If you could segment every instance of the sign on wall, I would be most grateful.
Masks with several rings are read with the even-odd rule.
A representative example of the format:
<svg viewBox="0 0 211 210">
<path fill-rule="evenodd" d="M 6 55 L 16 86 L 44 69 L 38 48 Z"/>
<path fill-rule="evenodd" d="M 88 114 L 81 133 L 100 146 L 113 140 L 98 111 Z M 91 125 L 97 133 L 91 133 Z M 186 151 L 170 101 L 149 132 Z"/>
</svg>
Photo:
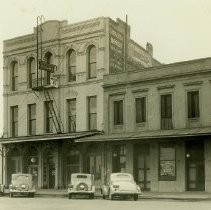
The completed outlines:
<svg viewBox="0 0 211 210">
<path fill-rule="evenodd" d="M 124 69 L 124 35 L 115 29 L 114 27 L 110 26 L 109 33 L 109 63 L 110 73 L 115 73 L 122 72 Z"/>
</svg>

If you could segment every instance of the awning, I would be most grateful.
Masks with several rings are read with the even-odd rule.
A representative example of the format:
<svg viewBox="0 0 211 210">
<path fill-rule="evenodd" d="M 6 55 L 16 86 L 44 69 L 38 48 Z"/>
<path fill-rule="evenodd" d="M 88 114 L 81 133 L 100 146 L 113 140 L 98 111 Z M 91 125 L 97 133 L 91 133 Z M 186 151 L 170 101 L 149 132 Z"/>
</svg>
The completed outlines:
<svg viewBox="0 0 211 210">
<path fill-rule="evenodd" d="M 16 143 L 33 142 L 47 141 L 54 140 L 73 140 L 86 137 L 89 137 L 101 133 L 97 131 L 93 132 L 89 131 L 91 132 L 78 132 L 74 133 L 56 134 L 49 134 L 43 135 L 27 136 L 8 138 L 0 138 L 0 143 L 5 144 Z"/>
<path fill-rule="evenodd" d="M 207 136 L 211 135 L 211 127 L 206 127 L 202 128 L 194 128 L 182 129 L 162 130 L 151 130 L 139 132 L 123 133 L 114 134 L 106 135 L 107 134 L 101 135 L 97 135 L 89 137 L 86 137 L 82 139 L 76 139 L 75 142 L 97 142 L 102 141 L 100 142 L 107 141 L 127 140 L 137 140 L 135 139 L 144 140 L 155 139 L 174 138 L 192 137 L 195 136 Z"/>
</svg>

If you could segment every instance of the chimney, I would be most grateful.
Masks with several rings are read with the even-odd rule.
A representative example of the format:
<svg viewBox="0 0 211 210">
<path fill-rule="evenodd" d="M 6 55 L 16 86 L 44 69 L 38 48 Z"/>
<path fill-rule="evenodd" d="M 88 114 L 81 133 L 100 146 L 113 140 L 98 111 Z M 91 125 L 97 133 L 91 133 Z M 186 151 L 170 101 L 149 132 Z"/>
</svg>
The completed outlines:
<svg viewBox="0 0 211 210">
<path fill-rule="evenodd" d="M 153 47 L 151 43 L 147 42 L 146 46 L 146 50 L 152 57 L 153 55 Z"/>
</svg>

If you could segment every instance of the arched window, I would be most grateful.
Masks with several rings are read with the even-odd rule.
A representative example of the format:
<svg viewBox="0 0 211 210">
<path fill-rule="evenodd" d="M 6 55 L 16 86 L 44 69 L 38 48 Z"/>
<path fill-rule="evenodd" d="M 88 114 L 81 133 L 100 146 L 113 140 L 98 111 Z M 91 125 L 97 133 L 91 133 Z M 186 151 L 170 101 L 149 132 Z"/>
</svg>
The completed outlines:
<svg viewBox="0 0 211 210">
<path fill-rule="evenodd" d="M 96 47 L 92 45 L 92 47 L 91 45 L 88 49 L 88 78 L 96 78 Z"/>
<path fill-rule="evenodd" d="M 73 50 L 69 50 L 67 54 L 67 60 L 68 76 L 68 82 L 75 81 L 76 81 L 76 52 Z"/>
<path fill-rule="evenodd" d="M 53 57 L 52 53 L 48 52 L 45 54 L 44 60 L 49 64 L 53 64 Z M 45 79 L 44 84 L 46 85 L 50 85 L 50 74 L 52 74 L 48 71 L 44 71 L 44 75 Z"/>
<path fill-rule="evenodd" d="M 35 86 L 36 74 L 36 63 L 34 58 L 32 57 L 28 59 L 28 82 L 29 88 L 33 88 L 31 87 Z"/>
<path fill-rule="evenodd" d="M 18 90 L 18 64 L 15 60 L 13 63 L 12 61 L 11 68 L 11 90 L 14 91 Z"/>
</svg>

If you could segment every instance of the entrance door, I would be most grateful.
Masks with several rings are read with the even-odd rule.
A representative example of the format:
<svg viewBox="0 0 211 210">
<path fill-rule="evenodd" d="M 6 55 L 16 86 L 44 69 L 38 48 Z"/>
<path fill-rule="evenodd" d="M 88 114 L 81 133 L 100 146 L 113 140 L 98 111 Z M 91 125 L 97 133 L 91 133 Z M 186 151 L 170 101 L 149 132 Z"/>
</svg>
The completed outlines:
<svg viewBox="0 0 211 210">
<path fill-rule="evenodd" d="M 36 188 L 38 187 L 38 166 L 29 166 L 29 173 L 32 174 L 33 180 L 33 182 Z"/>
<path fill-rule="evenodd" d="M 149 145 L 147 144 L 136 144 L 138 145 L 134 145 L 134 177 L 137 183 L 143 191 L 144 190 L 150 190 L 150 160 Z"/>
<path fill-rule="evenodd" d="M 203 140 L 199 140 L 197 141 L 191 141 L 186 142 L 186 164 L 187 184 L 187 190 L 190 191 L 204 191 L 205 189 L 205 176 L 204 157 L 204 142 Z"/>
</svg>

